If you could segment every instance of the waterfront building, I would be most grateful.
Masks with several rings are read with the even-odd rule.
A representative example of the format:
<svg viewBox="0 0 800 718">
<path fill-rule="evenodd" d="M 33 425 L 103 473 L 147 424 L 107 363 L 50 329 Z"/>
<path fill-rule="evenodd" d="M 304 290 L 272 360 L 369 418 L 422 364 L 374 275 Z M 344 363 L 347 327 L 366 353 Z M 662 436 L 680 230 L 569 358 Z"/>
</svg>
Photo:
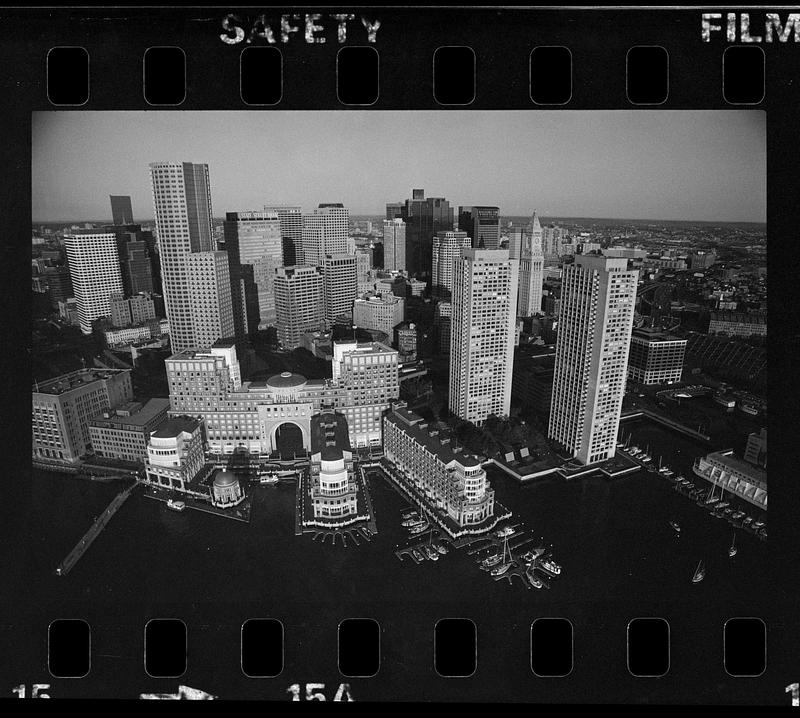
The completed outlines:
<svg viewBox="0 0 800 718">
<path fill-rule="evenodd" d="M 119 196 L 109 195 L 112 212 L 113 222 L 114 225 L 119 225 L 134 224 L 132 209 L 131 196 Z"/>
<path fill-rule="evenodd" d="M 390 293 L 377 294 L 369 292 L 354 301 L 353 306 L 353 323 L 356 327 L 381 331 L 388 336 L 392 336 L 394 328 L 404 320 L 404 312 L 405 300 Z"/>
<path fill-rule="evenodd" d="M 341 204 L 322 204 L 311 214 L 302 214 L 302 256 L 297 260 L 304 265 L 313 266 L 322 266 L 327 255 L 348 254 L 349 222 L 349 211 Z"/>
<path fill-rule="evenodd" d="M 91 334 L 93 320 L 110 315 L 110 298 L 112 294 L 123 292 L 122 281 L 116 239 L 114 233 L 99 233 L 89 230 L 65 234 L 64 241 L 72 286 L 77 303 L 80 328 L 83 334 Z"/>
<path fill-rule="evenodd" d="M 437 296 L 448 298 L 452 295 L 455 269 L 462 248 L 471 248 L 472 240 L 466 232 L 460 231 L 437 232 L 433 239 L 432 252 L 432 266 L 431 277 L 432 293 Z"/>
<path fill-rule="evenodd" d="M 219 345 L 208 350 L 186 350 L 170 357 L 165 361 L 172 410 L 205 419 L 209 450 L 215 454 L 229 454 L 239 447 L 253 454 L 269 455 L 278 450 L 285 423 L 300 429 L 303 449 L 310 450 L 310 419 L 322 410 L 337 410 L 347 418 L 350 440 L 356 448 L 381 444 L 381 414 L 399 394 L 399 368 L 397 351 L 377 342 L 362 343 L 354 342 L 335 342 L 332 371 L 333 379 L 308 380 L 301 375 L 285 372 L 263 381 L 242 382 L 235 345 Z"/>
<path fill-rule="evenodd" d="M 211 486 L 211 501 L 213 505 L 219 508 L 229 508 L 238 505 L 245 499 L 245 495 L 238 478 L 235 473 L 226 470 L 222 470 L 215 473 Z"/>
<path fill-rule="evenodd" d="M 723 489 L 727 492 L 745 500 L 759 508 L 766 510 L 768 494 L 767 483 L 767 472 L 760 467 L 751 464 L 736 457 L 731 450 L 710 453 L 706 456 L 697 458 L 694 463 L 693 470 L 696 475 Z"/>
<path fill-rule="evenodd" d="M 754 432 L 748 435 L 748 439 L 746 449 L 744 455 L 745 460 L 755 465 L 767 469 L 767 428 L 762 428 L 758 433 Z"/>
<path fill-rule="evenodd" d="M 687 341 L 658 330 L 643 328 L 632 331 L 628 364 L 628 379 L 636 383 L 648 385 L 678 382 L 681 380 Z"/>
<path fill-rule="evenodd" d="M 152 398 L 143 403 L 139 402 L 129 402 L 112 409 L 107 409 L 90 420 L 89 429 L 92 447 L 95 453 L 100 456 L 144 463 L 148 459 L 147 446 L 150 435 L 166 420 L 170 405 L 169 400 L 164 398 Z"/>
<path fill-rule="evenodd" d="M 145 469 L 146 482 L 162 487 L 207 496 L 207 489 L 200 489 L 196 485 L 196 480 L 204 474 L 205 464 L 202 426 L 202 422 L 189 416 L 173 416 L 161 424 L 159 428 L 150 433 L 147 449 L 148 456 Z"/>
<path fill-rule="evenodd" d="M 324 298 L 323 273 L 321 268 L 310 266 L 281 267 L 276 273 L 274 281 L 277 332 L 279 341 L 284 348 L 289 350 L 297 348 L 300 344 L 300 338 L 305 332 L 322 330 L 324 322 Z"/>
<path fill-rule="evenodd" d="M 459 207 L 458 222 L 459 231 L 466 232 L 468 236 L 472 238 L 472 247 L 478 249 L 500 249 L 500 229 L 499 208 L 491 206 L 473 206 L 471 207 Z"/>
<path fill-rule="evenodd" d="M 354 469 L 353 455 L 350 446 L 347 423 L 344 415 L 331 411 L 315 415 L 311 421 L 311 451 L 309 471 L 309 491 L 315 525 L 341 526 L 347 523 L 347 517 L 356 517 L 358 513 L 358 492 Z"/>
<path fill-rule="evenodd" d="M 638 278 L 638 270 L 628 270 L 628 259 L 596 255 L 576 255 L 575 263 L 563 266 L 561 308 L 558 329 L 553 389 L 548 435 L 581 463 L 588 464 L 606 460 L 615 455 L 619 420 L 624 392 Z"/>
<path fill-rule="evenodd" d="M 323 273 L 325 319 L 329 326 L 346 316 L 348 324 L 352 322 L 354 300 L 358 297 L 358 286 L 357 259 L 355 254 L 348 254 L 341 253 L 326 255 L 322 263 Z"/>
<path fill-rule="evenodd" d="M 383 268 L 387 270 L 406 270 L 406 226 L 402 219 L 397 218 L 383 221 L 383 245 L 384 251 Z"/>
<path fill-rule="evenodd" d="M 467 454 L 449 440 L 440 437 L 437 431 L 429 431 L 428 426 L 421 417 L 408 410 L 403 402 L 396 402 L 383 418 L 384 456 L 426 500 L 426 508 L 443 517 L 448 518 L 461 527 L 479 524 L 491 518 L 494 513 L 494 493 L 478 456 Z"/>
<path fill-rule="evenodd" d="M 76 462 L 91 449 L 90 420 L 108 407 L 114 408 L 131 401 L 133 396 L 130 370 L 100 369 L 81 369 L 34 385 L 32 396 L 32 445 L 34 458 L 54 459 Z"/>
<path fill-rule="evenodd" d="M 527 233 L 523 235 L 519 259 L 519 287 L 517 309 L 518 316 L 527 317 L 542 314 L 543 279 L 544 257 L 542 249 L 542 229 L 537 215 L 534 210 Z"/>
<path fill-rule="evenodd" d="M 478 425 L 482 424 L 490 414 L 500 417 L 508 416 L 510 409 L 518 282 L 518 261 L 509 259 L 508 250 L 486 250 L 463 248 L 455 267 L 452 309 L 450 359 L 449 409 L 462 419 Z"/>
<path fill-rule="evenodd" d="M 749 337 L 754 335 L 767 336 L 767 312 L 747 312 L 711 311 L 708 334 L 721 334 L 729 336 Z"/>
<path fill-rule="evenodd" d="M 302 233 L 303 221 L 301 207 L 289 205 L 267 204 L 263 209 L 265 213 L 277 215 L 280 223 L 283 251 L 283 266 L 292 266 L 303 263 L 300 261 L 302 242 Z"/>
</svg>

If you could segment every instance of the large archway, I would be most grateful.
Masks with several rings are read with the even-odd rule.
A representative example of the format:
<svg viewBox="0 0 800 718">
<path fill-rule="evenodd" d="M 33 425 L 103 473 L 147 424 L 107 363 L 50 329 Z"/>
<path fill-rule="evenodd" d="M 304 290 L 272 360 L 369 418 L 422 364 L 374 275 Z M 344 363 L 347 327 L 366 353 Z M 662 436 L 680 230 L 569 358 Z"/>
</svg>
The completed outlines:
<svg viewBox="0 0 800 718">
<path fill-rule="evenodd" d="M 305 453 L 303 433 L 300 426 L 293 422 L 284 422 L 276 427 L 274 434 L 273 445 L 279 454 L 281 459 L 292 459 Z"/>
</svg>

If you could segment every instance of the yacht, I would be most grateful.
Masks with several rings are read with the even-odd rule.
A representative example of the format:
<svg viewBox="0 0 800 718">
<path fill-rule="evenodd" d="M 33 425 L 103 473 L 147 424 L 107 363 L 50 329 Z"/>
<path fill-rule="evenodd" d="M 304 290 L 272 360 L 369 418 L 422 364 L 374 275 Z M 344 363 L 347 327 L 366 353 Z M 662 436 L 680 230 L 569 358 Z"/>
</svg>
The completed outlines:
<svg viewBox="0 0 800 718">
<path fill-rule="evenodd" d="M 706 571 L 705 566 L 703 561 L 701 560 L 698 564 L 692 579 L 692 583 L 697 583 L 703 580 L 705 576 Z"/>
<path fill-rule="evenodd" d="M 186 505 L 184 501 L 169 499 L 166 503 L 167 508 L 178 512 L 185 511 Z"/>
</svg>

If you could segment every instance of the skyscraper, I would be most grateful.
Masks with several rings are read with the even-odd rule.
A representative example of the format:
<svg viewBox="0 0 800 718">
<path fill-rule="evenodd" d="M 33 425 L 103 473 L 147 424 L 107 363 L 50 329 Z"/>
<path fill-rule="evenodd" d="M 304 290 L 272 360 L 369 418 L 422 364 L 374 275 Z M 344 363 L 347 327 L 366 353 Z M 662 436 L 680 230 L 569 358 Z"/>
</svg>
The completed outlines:
<svg viewBox="0 0 800 718">
<path fill-rule="evenodd" d="M 300 346 L 300 337 L 303 333 L 322 329 L 324 321 L 323 277 L 321 268 L 308 266 L 281 267 L 277 272 L 274 282 L 278 339 L 286 349 L 293 349 Z"/>
<path fill-rule="evenodd" d="M 459 230 L 467 233 L 472 238 L 473 248 L 500 249 L 500 231 L 499 208 L 491 206 L 473 206 L 471 207 L 459 207 L 458 224 Z"/>
<path fill-rule="evenodd" d="M 348 322 L 352 322 L 353 302 L 358 296 L 357 258 L 354 254 L 347 254 L 340 253 L 325 256 L 323 262 L 324 300 L 326 321 L 331 324 L 344 317 L 348 317 Z"/>
<path fill-rule="evenodd" d="M 193 332 L 190 286 L 191 280 L 188 265 L 189 256 L 194 253 L 213 251 L 212 216 L 208 165 L 176 162 L 157 162 L 150 165 L 156 225 L 159 243 L 163 290 L 166 312 L 170 327 L 170 340 L 173 353 L 198 345 Z"/>
<path fill-rule="evenodd" d="M 223 339 L 231 339 L 235 336 L 234 313 L 234 301 L 232 297 L 231 279 L 229 271 L 228 256 L 225 251 L 192 252 L 187 258 L 187 269 L 189 280 L 190 317 L 195 347 L 210 347 L 216 342 Z"/>
<path fill-rule="evenodd" d="M 443 231 L 437 233 L 433 238 L 432 253 L 431 289 L 434 295 L 446 298 L 451 296 L 453 289 L 454 265 L 459 258 L 461 249 L 472 246 L 472 238 L 464 231 Z"/>
<path fill-rule="evenodd" d="M 628 260 L 624 258 L 610 258 L 598 254 L 576 255 L 574 264 L 564 265 L 562 277 L 561 311 L 556 344 L 556 356 L 548 435 L 584 465 L 610 459 L 615 453 L 619 420 L 624 392 L 638 278 L 638 270 L 628 270 Z"/>
<path fill-rule="evenodd" d="M 265 213 L 277 214 L 280 222 L 283 251 L 283 266 L 293 266 L 297 264 L 302 264 L 301 251 L 303 222 L 302 217 L 301 207 L 289 205 L 268 204 L 263 207 Z"/>
<path fill-rule="evenodd" d="M 131 196 L 119 196 L 109 195 L 111 205 L 113 221 L 114 225 L 134 224 L 132 209 Z"/>
<path fill-rule="evenodd" d="M 411 198 L 402 203 L 387 203 L 387 219 L 395 219 L 398 206 L 400 206 L 400 217 L 406 224 L 406 269 L 410 275 L 428 277 L 431 268 L 432 244 L 434 235 L 440 231 L 453 230 L 453 210 L 446 198 L 425 198 L 424 189 L 413 189 Z"/>
<path fill-rule="evenodd" d="M 113 293 L 122 293 L 123 289 L 116 238 L 113 233 L 98 233 L 92 230 L 84 231 L 78 230 L 64 236 L 64 242 L 72 285 L 77 305 L 80 327 L 83 334 L 90 334 L 92 330 L 92 322 L 101 317 L 110 316 L 110 298 Z"/>
<path fill-rule="evenodd" d="M 534 210 L 527 232 L 522 235 L 522 244 L 520 252 L 520 285 L 518 299 L 518 316 L 528 317 L 542 313 L 542 297 L 544 257 L 541 244 L 542 230 L 538 218 Z"/>
<path fill-rule="evenodd" d="M 278 213 L 256 212 L 228 212 L 224 225 L 224 235 L 233 279 L 239 278 L 244 283 L 244 301 L 247 313 L 249 333 L 274 325 L 276 321 L 274 293 L 274 279 L 277 269 L 285 265 L 283 255 L 282 229 Z"/>
<path fill-rule="evenodd" d="M 303 214 L 302 219 L 302 257 L 297 259 L 305 266 L 321 266 L 326 255 L 347 253 L 348 249 L 349 223 L 349 212 L 342 204 L 322 204 L 311 214 Z"/>
<path fill-rule="evenodd" d="M 497 416 L 508 416 L 510 409 L 515 333 L 518 278 L 518 262 L 509 258 L 508 250 L 484 250 L 463 248 L 455 267 L 453 288 L 450 357 L 449 409 L 460 418 L 481 425 L 491 413 Z"/>
<path fill-rule="evenodd" d="M 383 221 L 383 245 L 384 251 L 383 268 L 387 270 L 396 270 L 398 271 L 406 269 L 406 226 L 402 219 L 396 217 L 395 219 Z"/>
</svg>

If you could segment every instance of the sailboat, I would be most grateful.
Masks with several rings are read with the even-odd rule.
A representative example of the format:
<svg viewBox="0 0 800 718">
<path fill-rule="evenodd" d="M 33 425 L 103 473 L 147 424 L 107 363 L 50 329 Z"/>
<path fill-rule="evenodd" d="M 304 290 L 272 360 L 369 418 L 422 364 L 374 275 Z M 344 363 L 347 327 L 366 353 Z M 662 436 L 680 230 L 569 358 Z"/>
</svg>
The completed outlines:
<svg viewBox="0 0 800 718">
<path fill-rule="evenodd" d="M 732 543 L 728 550 L 728 554 L 731 558 L 735 556 L 737 554 L 738 550 L 735 545 L 735 531 L 733 534 Z"/>
<path fill-rule="evenodd" d="M 681 527 L 677 521 L 670 521 L 669 523 L 671 527 L 675 530 L 676 533 L 680 534 L 681 530 Z"/>
<path fill-rule="evenodd" d="M 703 560 L 699 561 L 699 562 L 692 579 L 692 583 L 698 583 L 704 579 L 706 571 L 705 566 Z"/>
<path fill-rule="evenodd" d="M 490 572 L 492 576 L 497 576 L 502 575 L 510 569 L 512 565 L 512 557 L 508 548 L 508 536 L 505 537 L 503 554 L 502 558 L 503 562 L 501 565 L 494 568 Z M 506 556 L 508 553 L 508 560 L 506 560 Z"/>
</svg>

